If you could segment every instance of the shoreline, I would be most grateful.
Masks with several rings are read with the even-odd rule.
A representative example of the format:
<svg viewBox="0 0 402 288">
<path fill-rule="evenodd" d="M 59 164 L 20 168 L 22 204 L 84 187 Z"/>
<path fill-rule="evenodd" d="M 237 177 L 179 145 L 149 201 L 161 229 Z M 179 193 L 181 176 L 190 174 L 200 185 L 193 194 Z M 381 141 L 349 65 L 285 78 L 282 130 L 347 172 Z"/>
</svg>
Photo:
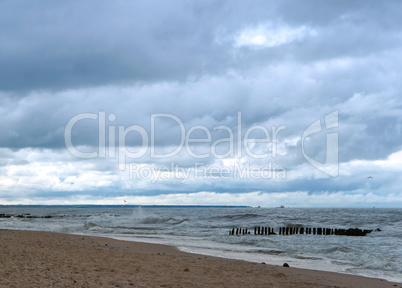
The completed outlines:
<svg viewBox="0 0 402 288">
<path fill-rule="evenodd" d="M 392 282 L 399 281 L 399 279 L 387 279 L 385 274 L 384 276 L 379 275 L 361 274 L 344 271 L 333 269 L 333 265 L 329 264 L 324 259 L 322 262 L 318 263 L 309 259 L 298 259 L 286 256 L 282 257 L 275 255 L 269 255 L 269 261 L 266 255 L 262 256 L 259 254 L 236 252 L 228 252 L 223 250 L 219 250 L 211 248 L 205 248 L 192 246 L 188 247 L 172 243 L 163 243 L 163 241 L 151 240 L 152 239 L 164 239 L 162 238 L 152 238 L 133 236 L 121 235 L 113 236 L 106 234 L 100 234 L 102 235 L 90 235 L 92 236 L 104 237 L 124 241 L 130 241 L 160 245 L 166 245 L 174 247 L 185 253 L 214 257 L 225 259 L 244 261 L 252 263 L 256 263 L 269 262 L 268 265 L 278 266 L 282 266 L 286 261 L 291 267 L 309 270 L 327 272 L 331 272 L 341 274 L 358 276 L 375 279 L 380 279 Z M 77 234 L 80 235 L 89 235 L 91 234 Z M 348 266 L 351 268 L 354 266 Z"/>
<path fill-rule="evenodd" d="M 311 287 L 334 287 L 355 288 L 402 287 L 402 283 L 390 282 L 385 280 L 354 275 L 289 267 L 284 267 L 184 252 L 173 246 L 121 240 L 104 237 L 21 230 L 4 230 L 0 229 L 0 266 L 0 287 L 34 287 L 38 286 L 51 287 L 222 287 Z"/>
</svg>

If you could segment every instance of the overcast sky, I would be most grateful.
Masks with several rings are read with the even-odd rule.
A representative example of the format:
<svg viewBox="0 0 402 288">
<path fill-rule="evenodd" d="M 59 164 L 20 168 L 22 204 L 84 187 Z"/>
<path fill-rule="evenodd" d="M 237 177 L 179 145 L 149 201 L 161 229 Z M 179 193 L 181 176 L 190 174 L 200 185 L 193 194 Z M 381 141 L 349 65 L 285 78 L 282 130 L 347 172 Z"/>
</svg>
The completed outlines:
<svg viewBox="0 0 402 288">
<path fill-rule="evenodd" d="M 43 0 L 39 1 L 5 1 L 0 10 L 0 183 L 0 204 L 124 204 L 168 204 L 233 205 L 305 207 L 402 207 L 401 179 L 402 169 L 402 26 L 400 1 L 234 1 L 69 1 L 64 3 Z"/>
</svg>

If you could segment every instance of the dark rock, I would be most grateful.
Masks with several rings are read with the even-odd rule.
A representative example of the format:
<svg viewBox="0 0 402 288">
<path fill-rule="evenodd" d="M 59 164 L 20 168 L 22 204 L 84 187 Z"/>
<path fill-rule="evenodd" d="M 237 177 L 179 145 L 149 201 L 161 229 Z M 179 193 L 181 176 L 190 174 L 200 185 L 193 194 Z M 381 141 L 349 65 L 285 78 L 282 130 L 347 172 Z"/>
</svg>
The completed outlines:
<svg viewBox="0 0 402 288">
<path fill-rule="evenodd" d="M 284 263 L 283 266 L 284 267 L 290 267 L 288 263 Z"/>
</svg>

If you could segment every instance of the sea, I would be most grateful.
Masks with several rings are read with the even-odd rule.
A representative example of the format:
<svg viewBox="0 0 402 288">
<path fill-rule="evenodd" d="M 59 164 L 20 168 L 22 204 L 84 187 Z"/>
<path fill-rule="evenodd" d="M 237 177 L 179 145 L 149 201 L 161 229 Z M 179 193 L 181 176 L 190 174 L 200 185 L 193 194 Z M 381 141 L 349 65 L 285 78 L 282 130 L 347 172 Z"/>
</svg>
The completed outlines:
<svg viewBox="0 0 402 288">
<path fill-rule="evenodd" d="M 172 245 L 185 252 L 277 265 L 287 263 L 292 267 L 335 272 L 379 278 L 402 283 L 402 208 L 393 209 L 373 208 L 362 209 L 296 208 L 209 207 L 201 206 L 128 206 L 0 206 L 0 229 L 48 231 L 72 234 L 100 236 L 124 240 Z M 363 237 L 327 235 L 254 235 L 255 226 L 272 227 L 277 234 L 280 227 L 314 227 L 346 229 L 353 228 L 381 230 L 372 232 Z M 248 235 L 229 235 L 232 228 L 246 228 L 252 233 Z"/>
</svg>

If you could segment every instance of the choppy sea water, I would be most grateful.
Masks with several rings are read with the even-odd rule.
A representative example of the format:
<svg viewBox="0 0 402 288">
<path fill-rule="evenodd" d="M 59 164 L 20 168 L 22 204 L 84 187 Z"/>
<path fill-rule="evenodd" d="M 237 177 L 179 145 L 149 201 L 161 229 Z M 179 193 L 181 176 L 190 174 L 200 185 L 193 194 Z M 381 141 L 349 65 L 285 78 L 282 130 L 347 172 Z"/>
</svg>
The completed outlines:
<svg viewBox="0 0 402 288">
<path fill-rule="evenodd" d="M 0 214 L 15 214 L 10 218 L 0 218 L 0 228 L 46 231 L 102 236 L 120 239 L 172 245 L 184 251 L 227 258 L 231 258 L 277 265 L 282 265 L 285 261 L 292 267 L 339 272 L 385 279 L 402 283 L 402 209 L 357 209 L 255 208 L 203 207 L 140 207 L 126 206 L 125 208 L 114 206 L 0 206 Z M 383 231 L 375 231 L 363 237 L 341 236 L 330 235 L 326 236 L 316 235 L 253 235 L 229 236 L 229 230 L 235 227 L 250 228 L 253 234 L 254 226 L 266 226 L 273 227 L 277 233 L 280 227 L 296 225 L 307 227 L 379 229 Z M 21 218 L 16 215 L 24 215 L 32 218 Z"/>
</svg>

